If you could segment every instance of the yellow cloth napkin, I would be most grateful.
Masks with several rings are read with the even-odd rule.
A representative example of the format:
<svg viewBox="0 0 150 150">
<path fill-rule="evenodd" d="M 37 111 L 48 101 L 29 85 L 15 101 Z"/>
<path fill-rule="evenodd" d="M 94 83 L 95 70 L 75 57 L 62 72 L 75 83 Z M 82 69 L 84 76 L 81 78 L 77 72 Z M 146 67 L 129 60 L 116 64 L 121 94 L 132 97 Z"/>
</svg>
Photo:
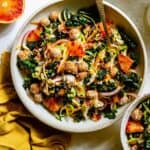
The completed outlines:
<svg viewBox="0 0 150 150">
<path fill-rule="evenodd" d="M 70 141 L 71 137 L 70 134 L 64 133 L 53 129 L 43 124 L 36 119 L 26 110 L 17 97 L 16 93 L 14 89 L 11 81 L 9 67 L 10 53 L 6 52 L 4 53 L 3 53 L 1 57 L 0 72 L 0 150 L 65 150 L 68 148 Z"/>
</svg>

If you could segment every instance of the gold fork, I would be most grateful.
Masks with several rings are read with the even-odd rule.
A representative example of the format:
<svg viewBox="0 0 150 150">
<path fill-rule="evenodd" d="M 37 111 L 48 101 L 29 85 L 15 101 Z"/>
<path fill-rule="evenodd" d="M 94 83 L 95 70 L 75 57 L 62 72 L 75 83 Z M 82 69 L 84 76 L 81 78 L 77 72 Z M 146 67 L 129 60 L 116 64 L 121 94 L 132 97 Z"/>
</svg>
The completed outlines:
<svg viewBox="0 0 150 150">
<path fill-rule="evenodd" d="M 101 17 L 104 28 L 104 29 L 106 33 L 106 36 L 107 40 L 109 46 L 111 42 L 109 36 L 107 27 L 106 22 L 105 10 L 104 7 L 103 0 L 96 0 L 96 5 L 98 9 L 100 17 Z"/>
</svg>

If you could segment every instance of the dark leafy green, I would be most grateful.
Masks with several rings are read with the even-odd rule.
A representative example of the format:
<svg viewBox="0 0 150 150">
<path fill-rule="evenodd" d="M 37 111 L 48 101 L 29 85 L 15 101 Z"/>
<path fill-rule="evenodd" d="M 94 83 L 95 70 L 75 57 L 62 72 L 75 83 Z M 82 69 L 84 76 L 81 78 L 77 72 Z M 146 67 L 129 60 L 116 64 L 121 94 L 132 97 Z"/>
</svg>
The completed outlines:
<svg viewBox="0 0 150 150">
<path fill-rule="evenodd" d="M 105 82 L 99 83 L 97 85 L 97 90 L 100 92 L 110 92 L 116 89 L 117 88 L 114 82 L 107 81 L 109 82 Z"/>
<path fill-rule="evenodd" d="M 128 75 L 122 72 L 118 72 L 116 78 L 117 76 L 117 79 L 125 84 L 125 88 L 123 88 L 127 91 L 129 91 L 134 92 L 140 88 L 141 81 L 140 78 L 137 73 L 134 72 L 130 72 Z"/>
<path fill-rule="evenodd" d="M 91 75 L 89 74 L 85 79 L 84 77 L 84 81 L 83 81 L 86 86 L 87 82 L 88 84 L 91 78 Z"/>
<path fill-rule="evenodd" d="M 110 119 L 115 119 L 116 117 L 117 110 L 116 112 L 116 110 L 112 110 L 114 111 L 106 112 L 104 113 L 104 117 Z"/>
<path fill-rule="evenodd" d="M 33 59 L 35 58 L 30 57 L 29 59 L 23 60 L 18 59 L 17 64 L 18 68 L 22 70 L 25 70 L 23 69 L 28 70 L 31 72 L 34 72 L 36 65 L 37 67 L 37 62 Z"/>
<path fill-rule="evenodd" d="M 97 78 L 96 76 L 97 80 L 101 81 L 99 80 L 103 80 L 107 73 L 107 70 L 105 69 L 103 69 L 97 72 Z"/>
<path fill-rule="evenodd" d="M 78 111 L 74 114 L 74 120 L 75 122 L 79 122 L 86 119 L 84 118 L 83 114 L 84 113 L 80 110 Z"/>
<path fill-rule="evenodd" d="M 136 42 L 133 40 L 133 38 L 128 35 L 123 28 L 119 27 L 118 28 L 119 32 L 122 38 L 125 42 L 125 44 L 127 44 L 129 48 L 130 50 L 131 48 L 131 50 L 136 48 L 137 46 Z"/>
<path fill-rule="evenodd" d="M 148 99 L 150 98 L 146 99 L 137 106 L 137 108 L 141 110 L 143 112 L 143 116 L 142 117 L 140 121 L 139 119 L 139 123 L 141 123 L 144 128 L 144 131 L 139 133 L 132 133 L 128 134 L 127 132 L 128 141 L 132 141 L 132 139 L 135 139 L 135 141 L 137 145 L 138 149 L 143 150 L 149 150 L 150 148 L 150 130 L 149 132 L 150 128 L 150 99 Z M 131 146 L 130 142 L 129 143 Z M 139 142 L 140 141 L 142 142 Z"/>
<path fill-rule="evenodd" d="M 34 41 L 36 42 L 27 42 L 27 47 L 32 50 L 39 46 L 39 41 Z"/>
<path fill-rule="evenodd" d="M 106 63 L 110 61 L 112 56 L 111 55 L 109 52 L 106 52 L 106 57 L 105 55 L 104 62 Z"/>
<path fill-rule="evenodd" d="M 56 73 L 58 62 L 54 61 L 54 62 L 49 64 L 46 68 L 48 72 L 47 73 L 48 78 L 51 78 L 55 76 L 56 74 Z"/>
<path fill-rule="evenodd" d="M 54 34 L 55 34 L 57 40 L 61 39 L 65 39 L 68 38 L 69 35 L 67 33 L 59 32 L 57 29 Z"/>
<path fill-rule="evenodd" d="M 56 21 L 52 21 L 52 27 L 53 29 L 57 29 L 59 24 L 61 23 L 57 20 Z"/>
<path fill-rule="evenodd" d="M 117 110 L 115 109 L 111 109 L 111 105 L 107 105 L 106 109 L 104 111 L 104 117 L 110 119 L 115 119 L 116 117 Z"/>
<path fill-rule="evenodd" d="M 128 52 L 129 54 L 129 55 L 134 62 L 132 66 L 133 68 L 137 67 L 137 66 L 139 63 L 139 57 L 136 51 L 134 50 Z"/>
<path fill-rule="evenodd" d="M 25 77 L 24 80 L 23 86 L 25 89 L 29 88 L 32 83 L 37 83 L 39 81 L 37 79 L 30 77 Z"/>
<path fill-rule="evenodd" d="M 87 13 L 85 11 L 81 11 L 81 10 L 76 13 L 78 14 L 73 14 L 67 16 L 70 16 L 65 18 L 67 18 L 66 22 L 66 26 L 71 27 L 71 26 L 74 27 L 82 25 L 90 24 L 89 25 L 95 24 L 95 22 L 93 18 Z M 68 13 L 70 14 L 70 12 Z"/>
<path fill-rule="evenodd" d="M 95 20 L 95 22 L 97 22 L 101 21 L 101 17 L 100 16 L 97 8 L 96 5 L 95 5 L 85 8 L 80 9 L 79 12 L 84 12 L 88 14 L 89 16 Z"/>
</svg>

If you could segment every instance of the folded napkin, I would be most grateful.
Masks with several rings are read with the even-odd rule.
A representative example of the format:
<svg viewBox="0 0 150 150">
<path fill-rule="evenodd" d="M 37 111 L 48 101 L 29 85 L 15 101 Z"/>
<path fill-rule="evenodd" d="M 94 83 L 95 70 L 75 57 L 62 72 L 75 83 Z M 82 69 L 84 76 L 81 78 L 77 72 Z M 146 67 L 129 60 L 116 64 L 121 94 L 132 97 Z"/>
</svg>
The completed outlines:
<svg viewBox="0 0 150 150">
<path fill-rule="evenodd" d="M 32 116 L 24 107 L 21 103 L 17 97 L 17 95 L 14 89 L 11 81 L 9 65 L 10 59 L 10 52 L 6 52 L 1 55 L 0 74 L 0 150 L 64 150 L 68 149 L 69 143 L 70 145 L 71 136 L 70 134 L 58 131 L 47 126 L 43 124 Z"/>
</svg>

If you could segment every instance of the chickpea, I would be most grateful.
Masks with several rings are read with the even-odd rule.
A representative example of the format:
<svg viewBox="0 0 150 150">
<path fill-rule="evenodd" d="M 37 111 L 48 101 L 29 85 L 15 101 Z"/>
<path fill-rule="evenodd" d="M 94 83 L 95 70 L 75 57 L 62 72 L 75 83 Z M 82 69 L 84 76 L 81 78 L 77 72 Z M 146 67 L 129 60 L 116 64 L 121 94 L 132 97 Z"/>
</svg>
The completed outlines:
<svg viewBox="0 0 150 150">
<path fill-rule="evenodd" d="M 92 99 L 96 98 L 94 99 L 98 98 L 98 92 L 95 90 L 88 90 L 87 92 L 87 96 L 86 94 L 87 98 Z"/>
<path fill-rule="evenodd" d="M 76 64 L 77 63 L 71 62 L 73 61 L 68 61 L 65 63 L 65 67 L 64 70 L 69 73 L 73 74 L 77 74 L 78 70 L 78 68 Z"/>
<path fill-rule="evenodd" d="M 34 97 L 34 101 L 38 103 L 41 103 L 43 100 L 42 94 L 35 94 Z"/>
<path fill-rule="evenodd" d="M 123 105 L 129 102 L 129 100 L 127 96 L 125 94 L 125 96 L 121 98 L 119 104 L 122 105 Z"/>
<path fill-rule="evenodd" d="M 133 120 L 137 121 L 141 120 L 142 116 L 143 116 L 143 112 L 138 108 L 137 108 L 132 112 L 131 117 Z"/>
<path fill-rule="evenodd" d="M 48 26 L 50 24 L 50 20 L 49 19 L 45 17 L 46 18 L 42 18 L 40 21 L 40 24 L 43 26 Z"/>
<path fill-rule="evenodd" d="M 64 78 L 65 81 L 70 84 L 74 83 L 76 79 L 75 80 L 75 76 L 71 75 L 65 75 Z"/>
<path fill-rule="evenodd" d="M 44 54 L 44 57 L 47 58 L 52 58 L 56 59 L 61 57 L 62 55 L 61 50 L 58 48 L 54 47 L 50 44 L 48 42 L 47 47 L 47 48 Z"/>
<path fill-rule="evenodd" d="M 39 84 L 35 83 L 31 84 L 30 88 L 30 92 L 33 94 L 38 94 L 40 92 L 40 88 Z"/>
<path fill-rule="evenodd" d="M 50 51 L 51 57 L 56 59 L 61 57 L 62 56 L 61 51 L 59 48 L 53 48 L 49 49 Z"/>
<path fill-rule="evenodd" d="M 131 145 L 131 150 L 138 150 L 138 146 L 137 145 L 133 145 L 132 147 Z"/>
<path fill-rule="evenodd" d="M 80 36 L 80 30 L 75 28 L 73 30 L 72 28 L 69 32 L 69 35 L 70 39 L 75 40 Z"/>
<path fill-rule="evenodd" d="M 52 21 L 56 21 L 58 19 L 59 13 L 60 12 L 55 11 L 51 12 L 51 13 L 49 17 Z"/>
<path fill-rule="evenodd" d="M 82 72 L 88 71 L 88 64 L 84 61 L 80 61 L 78 64 L 78 69 L 81 73 Z"/>
<path fill-rule="evenodd" d="M 30 55 L 30 51 L 28 50 L 21 50 L 18 55 L 18 56 L 20 60 L 24 60 L 28 59 Z"/>
<path fill-rule="evenodd" d="M 82 72 L 77 74 L 79 75 L 77 76 L 79 80 L 83 80 L 86 76 L 87 78 L 88 73 L 86 72 Z"/>
</svg>

